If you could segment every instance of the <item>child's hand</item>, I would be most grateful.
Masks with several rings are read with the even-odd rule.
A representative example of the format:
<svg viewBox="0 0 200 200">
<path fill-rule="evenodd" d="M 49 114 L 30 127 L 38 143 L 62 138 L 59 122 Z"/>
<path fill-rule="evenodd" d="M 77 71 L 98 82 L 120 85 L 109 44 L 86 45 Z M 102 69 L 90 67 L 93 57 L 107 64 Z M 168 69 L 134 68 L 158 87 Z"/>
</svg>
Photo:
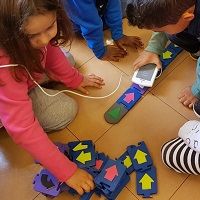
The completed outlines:
<svg viewBox="0 0 200 200">
<path fill-rule="evenodd" d="M 136 36 L 128 36 L 124 35 L 123 37 L 118 40 L 115 41 L 115 43 L 119 48 L 124 50 L 126 51 L 125 45 L 126 46 L 127 46 L 135 48 L 143 48 L 144 45 L 143 44 L 140 38 Z"/>
<path fill-rule="evenodd" d="M 160 69 L 162 65 L 158 55 L 154 53 L 146 51 L 143 51 L 138 58 L 134 61 L 133 65 L 134 71 L 143 66 L 150 63 L 153 63 L 157 65 L 157 69 L 158 68 Z"/>
<path fill-rule="evenodd" d="M 118 62 L 120 58 L 122 58 L 127 55 L 127 52 L 123 49 L 121 49 L 114 45 L 107 45 L 106 47 L 106 51 L 104 55 L 101 59 L 103 60 L 112 61 Z"/>
<path fill-rule="evenodd" d="M 85 78 L 83 80 L 77 89 L 83 93 L 85 94 L 89 94 L 89 93 L 85 88 L 86 86 L 90 86 L 98 88 L 102 88 L 102 85 L 105 85 L 104 80 L 100 77 L 97 76 L 93 74 L 91 74 L 83 77 Z"/>
<path fill-rule="evenodd" d="M 199 99 L 193 95 L 191 89 L 191 87 L 187 87 L 183 89 L 180 94 L 178 98 L 179 98 L 179 101 L 185 106 L 189 106 L 187 107 L 192 108 L 193 104 Z"/>
<path fill-rule="evenodd" d="M 76 190 L 79 195 L 83 195 L 85 191 L 86 192 L 89 192 L 94 189 L 93 177 L 90 174 L 83 170 L 79 168 L 77 170 L 72 177 L 69 178 L 66 182 L 67 185 L 75 190 Z"/>
</svg>

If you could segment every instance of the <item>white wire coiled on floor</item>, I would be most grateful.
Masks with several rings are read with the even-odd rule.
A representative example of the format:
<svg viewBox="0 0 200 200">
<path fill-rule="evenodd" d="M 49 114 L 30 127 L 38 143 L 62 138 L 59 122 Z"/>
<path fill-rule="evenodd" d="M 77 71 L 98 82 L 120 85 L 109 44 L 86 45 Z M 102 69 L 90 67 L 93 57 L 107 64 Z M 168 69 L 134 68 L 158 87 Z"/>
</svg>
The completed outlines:
<svg viewBox="0 0 200 200">
<path fill-rule="evenodd" d="M 121 75 L 117 86 L 114 91 L 113 90 L 110 94 L 103 96 L 89 96 L 85 95 L 69 90 L 62 90 L 54 94 L 50 94 L 46 92 L 32 76 L 26 67 L 27 66 L 16 64 L 10 64 L 6 65 L 0 65 L 0 68 L 6 68 L 10 67 L 19 66 L 24 67 L 24 68 L 31 79 L 40 89 L 44 94 L 50 97 L 54 97 L 61 93 L 67 92 L 73 94 L 78 95 L 78 96 L 90 99 L 103 99 L 108 97 L 112 95 L 119 89 L 122 79 L 122 73 Z"/>
</svg>

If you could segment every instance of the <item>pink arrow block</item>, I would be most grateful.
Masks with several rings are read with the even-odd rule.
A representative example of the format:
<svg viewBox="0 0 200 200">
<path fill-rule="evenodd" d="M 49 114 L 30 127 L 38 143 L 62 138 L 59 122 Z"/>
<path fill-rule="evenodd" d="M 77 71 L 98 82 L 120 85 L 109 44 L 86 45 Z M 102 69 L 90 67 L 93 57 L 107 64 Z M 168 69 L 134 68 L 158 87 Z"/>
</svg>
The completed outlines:
<svg viewBox="0 0 200 200">
<path fill-rule="evenodd" d="M 125 94 L 125 98 L 123 100 L 129 104 L 131 101 L 134 101 L 135 96 L 134 98 L 134 93 L 127 93 L 129 94 Z"/>
<path fill-rule="evenodd" d="M 118 171 L 116 165 L 114 165 L 106 169 L 106 173 L 104 177 L 106 179 L 110 181 L 113 181 L 116 176 L 118 176 Z"/>
<path fill-rule="evenodd" d="M 100 170 L 101 166 L 102 166 L 103 162 L 102 160 L 96 160 L 96 163 L 95 168 L 98 170 Z"/>
</svg>

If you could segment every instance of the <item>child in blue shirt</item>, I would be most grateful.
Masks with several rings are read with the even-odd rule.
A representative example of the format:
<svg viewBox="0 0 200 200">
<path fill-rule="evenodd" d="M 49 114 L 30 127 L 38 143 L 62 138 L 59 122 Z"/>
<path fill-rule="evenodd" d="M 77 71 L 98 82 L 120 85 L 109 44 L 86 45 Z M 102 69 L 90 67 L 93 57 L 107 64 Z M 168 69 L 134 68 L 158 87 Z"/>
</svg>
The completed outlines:
<svg viewBox="0 0 200 200">
<path fill-rule="evenodd" d="M 144 0 L 141 1 L 137 0 L 131 0 L 127 8 L 127 17 L 131 25 L 135 25 L 140 28 L 144 28 L 149 29 L 155 31 L 153 34 L 148 46 L 145 50 L 140 56 L 133 64 L 135 69 L 136 69 L 148 63 L 155 63 L 159 68 L 161 65 L 158 55 L 161 55 L 163 51 L 168 40 L 170 40 L 175 44 L 183 48 L 191 53 L 197 53 L 200 49 L 200 44 L 199 40 L 200 36 L 200 2 L 196 0 L 154 0 L 156 1 Z M 179 101 L 190 108 L 192 108 L 193 104 L 199 100 L 200 96 L 200 60 L 198 60 L 196 74 L 197 72 L 196 80 L 193 85 L 183 89 L 179 96 Z"/>
<path fill-rule="evenodd" d="M 120 58 L 126 56 L 127 52 L 124 46 L 130 46 L 135 48 L 139 48 L 144 47 L 139 37 L 133 36 L 127 36 L 123 34 L 122 25 L 122 15 L 120 1 L 121 0 L 66 0 L 64 2 L 66 11 L 68 15 L 73 23 L 75 31 L 81 33 L 86 41 L 88 46 L 92 49 L 96 57 L 102 60 L 115 61 L 119 61 Z M 104 39 L 103 30 L 104 24 L 110 28 L 112 38 L 114 41 L 115 45 L 110 45 L 104 46 Z"/>
</svg>

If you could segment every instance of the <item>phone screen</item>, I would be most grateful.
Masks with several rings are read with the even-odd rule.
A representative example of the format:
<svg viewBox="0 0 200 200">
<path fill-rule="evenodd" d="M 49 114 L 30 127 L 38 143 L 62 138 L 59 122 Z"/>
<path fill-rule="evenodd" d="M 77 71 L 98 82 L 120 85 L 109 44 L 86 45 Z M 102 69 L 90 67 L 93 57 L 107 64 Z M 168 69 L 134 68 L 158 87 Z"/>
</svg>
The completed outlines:
<svg viewBox="0 0 200 200">
<path fill-rule="evenodd" d="M 138 71 L 137 75 L 136 76 L 136 77 L 144 80 L 151 81 L 152 76 L 153 76 L 156 65 L 154 64 L 149 64 L 142 66 Z"/>
</svg>

